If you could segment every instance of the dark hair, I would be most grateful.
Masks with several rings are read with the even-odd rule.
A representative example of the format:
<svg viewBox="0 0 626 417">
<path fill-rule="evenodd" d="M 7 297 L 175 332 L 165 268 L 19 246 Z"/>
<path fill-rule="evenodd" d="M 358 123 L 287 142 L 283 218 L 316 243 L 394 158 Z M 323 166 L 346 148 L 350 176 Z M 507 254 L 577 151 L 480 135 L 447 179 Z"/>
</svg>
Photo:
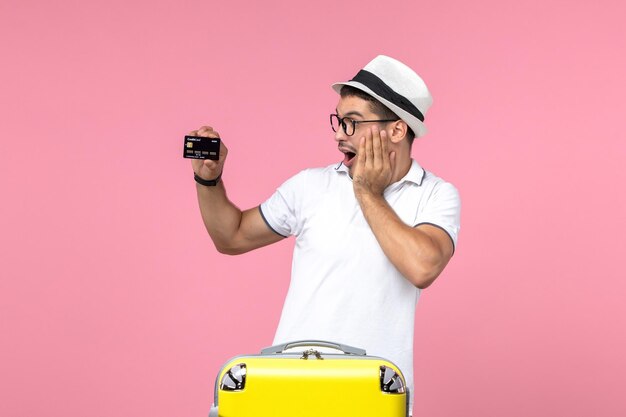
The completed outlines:
<svg viewBox="0 0 626 417">
<path fill-rule="evenodd" d="M 345 97 L 352 96 L 360 98 L 369 102 L 370 106 L 372 112 L 382 119 L 394 119 L 400 117 L 383 104 L 372 96 L 361 90 L 347 85 L 343 85 L 340 91 L 341 97 Z M 407 131 L 406 136 L 410 146 L 414 142 L 415 135 L 412 129 L 407 124 Z"/>
</svg>

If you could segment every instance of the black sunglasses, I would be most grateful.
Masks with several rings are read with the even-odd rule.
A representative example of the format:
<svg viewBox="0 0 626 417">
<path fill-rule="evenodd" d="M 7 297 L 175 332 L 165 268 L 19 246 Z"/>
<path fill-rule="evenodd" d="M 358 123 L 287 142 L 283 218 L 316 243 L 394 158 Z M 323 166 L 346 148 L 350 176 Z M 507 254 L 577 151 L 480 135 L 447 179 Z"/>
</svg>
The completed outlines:
<svg viewBox="0 0 626 417">
<path fill-rule="evenodd" d="M 391 119 L 369 120 L 361 120 L 357 121 L 347 117 L 340 118 L 337 114 L 330 114 L 330 120 L 332 131 L 337 132 L 340 126 L 347 136 L 352 136 L 356 129 L 357 124 L 361 123 L 378 122 L 391 122 L 396 121 L 401 119 Z"/>
</svg>

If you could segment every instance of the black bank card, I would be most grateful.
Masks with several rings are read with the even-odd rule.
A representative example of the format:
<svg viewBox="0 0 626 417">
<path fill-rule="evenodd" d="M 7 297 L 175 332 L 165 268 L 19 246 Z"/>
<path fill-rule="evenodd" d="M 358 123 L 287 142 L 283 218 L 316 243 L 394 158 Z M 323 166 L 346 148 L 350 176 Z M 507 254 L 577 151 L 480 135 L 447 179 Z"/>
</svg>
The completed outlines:
<svg viewBox="0 0 626 417">
<path fill-rule="evenodd" d="M 219 138 L 214 138 L 195 136 L 185 136 L 183 155 L 184 158 L 219 160 L 220 140 Z"/>
</svg>

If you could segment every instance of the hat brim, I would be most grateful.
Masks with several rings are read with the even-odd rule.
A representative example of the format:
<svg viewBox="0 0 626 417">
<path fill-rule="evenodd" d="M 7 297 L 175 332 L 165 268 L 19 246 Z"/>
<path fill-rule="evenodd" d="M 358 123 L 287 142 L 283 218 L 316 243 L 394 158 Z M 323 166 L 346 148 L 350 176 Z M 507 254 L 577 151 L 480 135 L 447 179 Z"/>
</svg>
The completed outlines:
<svg viewBox="0 0 626 417">
<path fill-rule="evenodd" d="M 353 81 L 334 83 L 331 87 L 338 93 L 340 93 L 342 87 L 347 85 L 363 91 L 382 103 L 402 119 L 413 131 L 416 137 L 422 137 L 427 133 L 427 129 L 423 122 L 416 117 L 401 108 L 375 93 L 366 86 L 359 82 Z"/>
</svg>

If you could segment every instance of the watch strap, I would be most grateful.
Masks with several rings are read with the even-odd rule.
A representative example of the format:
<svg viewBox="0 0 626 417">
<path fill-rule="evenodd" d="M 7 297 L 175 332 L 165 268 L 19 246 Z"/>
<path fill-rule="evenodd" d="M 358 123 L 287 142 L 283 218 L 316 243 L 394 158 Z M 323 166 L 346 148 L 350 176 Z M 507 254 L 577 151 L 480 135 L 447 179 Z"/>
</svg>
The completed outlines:
<svg viewBox="0 0 626 417">
<path fill-rule="evenodd" d="M 215 179 L 211 180 L 206 180 L 200 177 L 195 173 L 194 174 L 194 180 L 198 183 L 204 186 L 216 186 L 219 182 L 221 178 L 222 174 L 221 172 Z"/>
</svg>

